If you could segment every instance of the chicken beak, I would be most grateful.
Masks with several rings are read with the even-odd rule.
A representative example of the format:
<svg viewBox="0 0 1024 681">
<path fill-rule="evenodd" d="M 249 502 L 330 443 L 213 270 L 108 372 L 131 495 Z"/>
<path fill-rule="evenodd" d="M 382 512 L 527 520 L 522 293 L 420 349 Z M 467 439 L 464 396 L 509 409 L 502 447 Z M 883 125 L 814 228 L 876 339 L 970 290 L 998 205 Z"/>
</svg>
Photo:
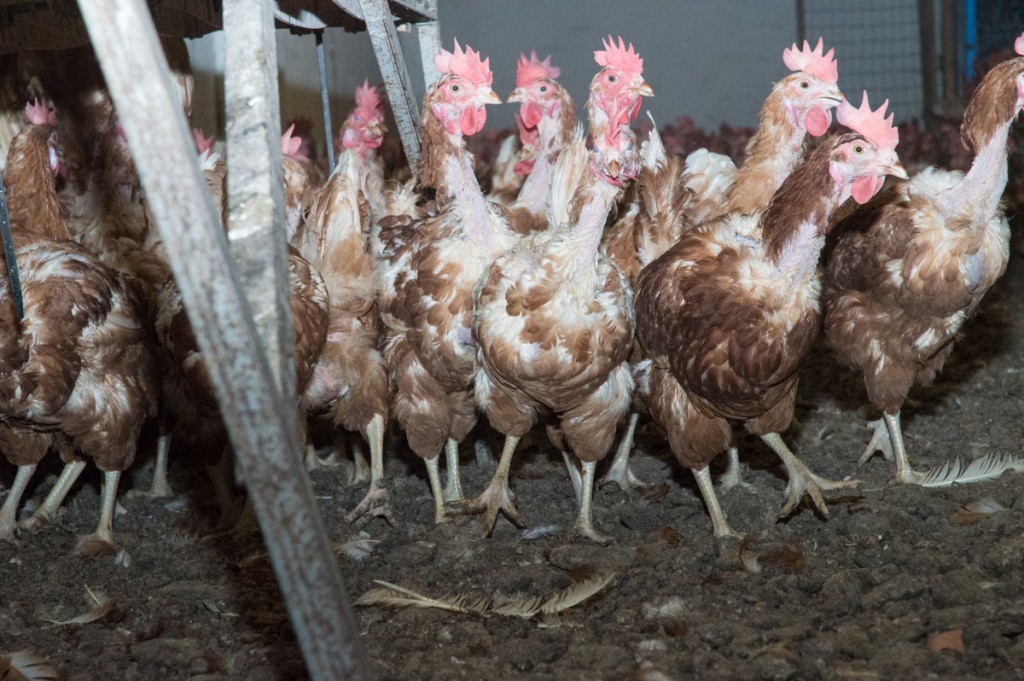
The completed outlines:
<svg viewBox="0 0 1024 681">
<path fill-rule="evenodd" d="M 507 103 L 517 103 L 525 101 L 526 94 L 522 88 L 516 88 L 507 98 Z"/>
<path fill-rule="evenodd" d="M 891 152 L 883 157 L 883 161 L 879 166 L 885 173 L 903 180 L 910 179 L 907 171 L 894 152 Z"/>
<path fill-rule="evenodd" d="M 381 136 L 385 135 L 386 129 L 384 123 L 381 121 L 374 121 L 368 128 L 371 134 Z"/>
<path fill-rule="evenodd" d="M 645 81 L 641 81 L 639 85 L 633 87 L 632 89 L 634 93 L 640 96 L 653 97 L 654 93 L 653 88 Z"/>
<path fill-rule="evenodd" d="M 610 176 L 615 177 L 619 176 L 620 165 L 618 161 L 614 160 L 608 164 L 608 168 Z"/>
<path fill-rule="evenodd" d="M 838 106 L 843 101 L 844 97 L 843 92 L 825 94 L 818 98 L 821 100 L 830 108 Z"/>
<path fill-rule="evenodd" d="M 489 87 L 481 92 L 480 92 L 477 99 L 481 105 L 492 104 L 499 104 L 503 102 L 498 95 Z"/>
</svg>

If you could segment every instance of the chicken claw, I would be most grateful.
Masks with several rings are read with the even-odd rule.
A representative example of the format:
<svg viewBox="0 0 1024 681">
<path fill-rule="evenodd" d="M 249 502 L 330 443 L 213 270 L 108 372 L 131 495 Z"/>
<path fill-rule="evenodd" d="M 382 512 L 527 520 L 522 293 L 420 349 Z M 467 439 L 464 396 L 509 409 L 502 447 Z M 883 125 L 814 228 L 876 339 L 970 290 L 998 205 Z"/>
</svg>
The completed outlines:
<svg viewBox="0 0 1024 681">
<path fill-rule="evenodd" d="M 108 538 L 101 537 L 99 533 L 95 533 L 90 535 L 80 537 L 73 552 L 75 555 L 79 555 L 90 558 L 97 558 L 105 556 L 115 556 L 118 552 L 118 548 L 112 537 Z"/>
<path fill-rule="evenodd" d="M 381 517 L 392 527 L 398 526 L 391 509 L 388 490 L 383 486 L 372 486 L 357 507 L 346 516 L 346 522 L 358 528 L 364 526 L 375 517 Z"/>
<path fill-rule="evenodd" d="M 457 514 L 471 514 L 485 512 L 483 537 L 489 537 L 493 531 L 499 510 L 503 512 L 518 528 L 525 529 L 526 525 L 515 506 L 515 496 L 508 486 L 508 475 L 513 452 L 520 439 L 519 437 L 507 436 L 498 468 L 487 488 L 476 499 L 452 501 L 445 504 L 445 509 Z"/>
<path fill-rule="evenodd" d="M 602 545 L 606 545 L 612 542 L 613 538 L 596 530 L 593 523 L 592 502 L 595 472 L 596 468 L 596 461 L 582 462 L 581 491 L 579 502 L 579 511 L 576 522 L 570 536 L 571 538 L 580 536 L 585 537 Z"/>
<path fill-rule="evenodd" d="M 868 427 L 873 429 L 872 437 L 858 461 L 857 466 L 862 467 L 873 455 L 877 451 L 881 453 L 886 461 L 892 461 L 894 457 L 893 449 L 886 424 L 883 419 L 878 419 L 866 423 Z"/>
<path fill-rule="evenodd" d="M 777 433 L 771 433 L 762 436 L 763 441 L 771 447 L 782 460 L 788 471 L 789 479 L 786 489 L 787 499 L 778 517 L 784 517 L 790 514 L 805 494 L 810 496 L 815 506 L 824 516 L 828 516 L 828 510 L 822 495 L 822 490 L 829 490 L 851 488 L 860 484 L 860 480 L 836 481 L 823 478 L 815 474 L 790 451 Z"/>
</svg>

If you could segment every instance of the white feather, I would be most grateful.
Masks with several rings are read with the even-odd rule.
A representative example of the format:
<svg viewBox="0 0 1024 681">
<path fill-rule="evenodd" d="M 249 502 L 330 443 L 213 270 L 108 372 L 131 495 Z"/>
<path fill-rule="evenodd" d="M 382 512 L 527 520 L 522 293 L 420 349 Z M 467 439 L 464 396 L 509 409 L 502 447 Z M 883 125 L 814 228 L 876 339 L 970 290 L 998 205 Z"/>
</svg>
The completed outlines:
<svg viewBox="0 0 1024 681">
<path fill-rule="evenodd" d="M 1007 454 L 990 454 L 965 463 L 959 458 L 920 473 L 920 477 L 915 483 L 921 486 L 928 487 L 946 487 L 956 484 L 966 484 L 980 482 L 997 478 L 1007 471 L 1024 471 L 1024 459 Z"/>
</svg>

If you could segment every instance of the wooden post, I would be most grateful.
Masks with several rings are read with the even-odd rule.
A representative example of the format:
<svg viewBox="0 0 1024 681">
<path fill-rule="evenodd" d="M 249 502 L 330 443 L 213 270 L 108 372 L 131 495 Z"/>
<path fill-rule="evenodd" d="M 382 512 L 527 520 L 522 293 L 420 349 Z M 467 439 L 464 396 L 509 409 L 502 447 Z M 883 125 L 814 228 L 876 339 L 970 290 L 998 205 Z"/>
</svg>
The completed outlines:
<svg viewBox="0 0 1024 681">
<path fill-rule="evenodd" d="M 131 149 L 139 174 L 173 269 L 249 489 L 310 676 L 315 679 L 368 679 L 359 633 L 306 476 L 288 413 L 294 414 L 294 399 L 282 399 L 268 365 L 258 348 L 256 330 L 227 252 L 227 241 L 215 215 L 180 104 L 144 0 L 79 0 L 79 5 Z"/>
<path fill-rule="evenodd" d="M 294 343 L 291 316 L 284 211 L 282 155 L 280 148 L 281 131 L 272 0 L 223 0 L 225 56 L 225 95 L 227 155 L 228 237 L 241 285 L 253 312 L 265 356 L 274 374 L 277 388 L 286 399 L 295 393 Z M 297 432 L 296 409 L 286 414 L 293 432 Z"/>
<path fill-rule="evenodd" d="M 441 77 L 434 63 L 434 56 L 439 53 L 441 45 L 439 22 L 439 18 L 437 14 L 437 0 L 426 0 L 426 9 L 436 17 L 434 21 L 423 22 L 416 25 L 421 57 L 425 87 L 428 88 Z"/>
<path fill-rule="evenodd" d="M 393 18 L 387 0 L 360 0 L 361 11 L 379 64 L 391 107 L 397 123 L 405 152 L 412 172 L 415 177 L 420 152 L 419 141 L 419 113 L 418 104 L 414 95 L 395 27 Z"/>
</svg>

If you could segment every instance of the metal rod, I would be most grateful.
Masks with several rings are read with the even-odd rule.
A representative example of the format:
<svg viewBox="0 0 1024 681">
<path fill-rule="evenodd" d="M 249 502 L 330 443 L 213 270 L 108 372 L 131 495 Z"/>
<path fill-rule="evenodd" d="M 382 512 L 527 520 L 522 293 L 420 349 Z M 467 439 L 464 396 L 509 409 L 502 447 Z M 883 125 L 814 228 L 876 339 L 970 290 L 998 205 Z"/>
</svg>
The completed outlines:
<svg viewBox="0 0 1024 681">
<path fill-rule="evenodd" d="M 294 400 L 283 400 L 268 365 L 258 348 L 257 335 L 246 298 L 240 294 L 225 235 L 218 222 L 198 164 L 191 137 L 160 46 L 145 0 L 79 0 L 80 9 L 127 137 L 142 182 L 190 318 L 257 513 L 310 677 L 316 679 L 369 679 L 358 629 L 306 476 L 302 472 L 302 458 L 286 412 L 294 413 Z"/>
<path fill-rule="evenodd" d="M 334 174 L 335 162 L 333 142 L 333 133 L 327 79 L 322 30 L 314 33 L 315 39 L 320 80 L 325 136 L 325 142 L 328 164 L 329 174 Z"/>
</svg>

